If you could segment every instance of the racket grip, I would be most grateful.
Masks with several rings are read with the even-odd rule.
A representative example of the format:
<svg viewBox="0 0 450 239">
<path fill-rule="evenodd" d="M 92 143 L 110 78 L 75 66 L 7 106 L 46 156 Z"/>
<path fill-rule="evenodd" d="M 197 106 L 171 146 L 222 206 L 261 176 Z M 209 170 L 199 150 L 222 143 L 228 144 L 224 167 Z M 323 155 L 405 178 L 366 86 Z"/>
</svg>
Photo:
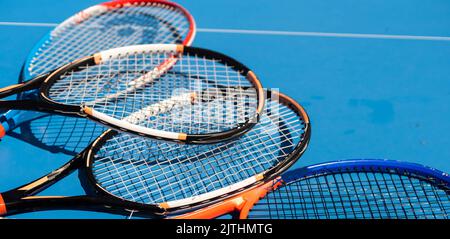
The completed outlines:
<svg viewBox="0 0 450 239">
<path fill-rule="evenodd" d="M 21 88 L 22 84 L 14 84 L 16 85 L 11 85 L 0 89 L 0 96 L 1 94 L 4 98 L 5 97 L 9 96 L 9 92 L 15 92 L 17 90 Z M 15 93 L 11 93 L 13 94 Z"/>
<path fill-rule="evenodd" d="M 147 205 L 137 206 L 121 200 L 116 200 L 102 197 L 88 196 L 29 196 L 13 202 L 8 202 L 8 212 L 3 206 L 4 211 L 0 216 L 7 216 L 31 212 L 55 210 L 75 210 L 112 213 L 116 214 L 129 216 L 131 211 L 135 211 L 136 215 L 140 215 L 149 218 L 161 218 L 161 216 L 165 212 L 158 207 L 151 205 Z"/>
<path fill-rule="evenodd" d="M 74 105 L 52 104 L 37 101 L 33 100 L 0 100 L 0 109 L 17 110 L 25 110 L 36 111 L 46 113 L 50 113 L 68 116 L 72 116 L 76 117 L 80 114 L 80 110 L 81 110 L 80 106 Z"/>
<path fill-rule="evenodd" d="M 44 74 L 24 83 L 12 85 L 2 88 L 0 88 L 0 98 L 5 98 L 12 95 L 34 89 L 37 89 L 46 78 L 47 78 L 48 74 Z"/>
<path fill-rule="evenodd" d="M 38 104 L 36 101 L 30 100 L 3 100 L 1 101 L 0 102 L 0 109 L 5 109 L 10 110 L 14 109 L 15 110 L 30 110 L 47 112 L 47 111 L 51 112 L 51 110 Z"/>
<path fill-rule="evenodd" d="M 0 195 L 0 216 L 6 215 L 7 211 L 6 209 L 6 205 L 1 194 Z"/>
<path fill-rule="evenodd" d="M 3 125 L 0 124 L 0 139 L 4 137 L 6 135 L 6 131 Z M 1 194 L 0 196 L 0 204 L 1 202 Z M 1 215 L 1 211 L 0 209 L 0 213 Z"/>
</svg>

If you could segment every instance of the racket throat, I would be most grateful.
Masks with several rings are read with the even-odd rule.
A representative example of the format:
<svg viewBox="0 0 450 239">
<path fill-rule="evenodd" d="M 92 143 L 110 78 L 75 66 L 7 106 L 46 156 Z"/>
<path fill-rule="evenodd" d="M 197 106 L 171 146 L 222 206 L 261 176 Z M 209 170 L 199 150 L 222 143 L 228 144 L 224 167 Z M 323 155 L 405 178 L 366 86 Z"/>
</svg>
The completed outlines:
<svg viewBox="0 0 450 239">
<path fill-rule="evenodd" d="M 75 116 L 82 115 L 82 112 L 80 106 L 53 104 L 42 102 L 38 102 L 34 100 L 12 100 L 8 101 L 0 101 L 0 109 L 17 110 L 24 110 L 37 111 L 45 113 L 50 113 L 63 115 L 68 116 Z"/>
<path fill-rule="evenodd" d="M 42 74 L 31 80 L 24 83 L 13 85 L 6 87 L 0 89 L 0 98 L 4 98 L 13 95 L 35 89 L 39 88 L 43 81 L 47 78 L 49 74 Z"/>
<path fill-rule="evenodd" d="M 152 206 L 140 205 L 136 205 L 122 201 L 110 199 L 105 197 L 85 196 L 30 196 L 32 197 L 27 197 L 8 203 L 5 197 L 5 209 L 2 216 L 9 216 L 24 213 L 54 210 L 70 210 L 89 211 L 113 213 L 128 216 L 132 213 L 143 217 L 156 218 L 161 218 L 165 212 L 160 209 Z"/>
</svg>

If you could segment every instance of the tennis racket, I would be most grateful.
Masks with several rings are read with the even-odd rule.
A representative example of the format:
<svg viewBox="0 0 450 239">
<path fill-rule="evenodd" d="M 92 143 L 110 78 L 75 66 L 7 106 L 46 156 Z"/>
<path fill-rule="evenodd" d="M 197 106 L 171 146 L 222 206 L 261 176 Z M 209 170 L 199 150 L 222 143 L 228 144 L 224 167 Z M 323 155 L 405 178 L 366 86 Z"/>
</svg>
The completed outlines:
<svg viewBox="0 0 450 239">
<path fill-rule="evenodd" d="M 70 17 L 61 23 L 40 41 L 29 54 L 22 73 L 24 79 L 31 79 L 83 57 L 108 49 L 131 45 L 157 43 L 168 43 L 190 45 L 195 38 L 196 28 L 195 22 L 191 14 L 181 6 L 172 2 L 161 0 L 118 0 L 99 4 L 88 8 Z"/>
<path fill-rule="evenodd" d="M 60 168 L 37 180 L 1 194 L 0 215 L 4 216 L 33 211 L 65 209 L 90 210 L 123 214 L 165 216 L 198 208 L 219 201 L 274 178 L 295 162 L 306 149 L 310 135 L 310 126 L 308 116 L 302 107 L 287 96 L 272 91 L 266 100 L 267 110 L 257 125 L 239 139 L 215 144 L 174 144 L 169 142 L 139 137 L 111 130 L 108 130 L 92 143 L 87 149 Z M 60 180 L 79 168 L 81 182 L 88 195 L 62 197 L 36 196 L 36 194 Z"/>
<path fill-rule="evenodd" d="M 212 218 L 231 213 L 240 218 L 273 219 L 441 219 L 450 218 L 450 176 L 438 170 L 412 163 L 401 162 L 388 160 L 372 160 L 348 160 L 319 164 L 290 171 L 284 174 L 279 178 L 262 186 L 254 188 L 240 195 L 218 204 L 180 217 L 178 218 Z"/>
<path fill-rule="evenodd" d="M 76 60 L 81 57 L 112 48 L 138 44 L 161 43 L 170 43 L 190 45 L 195 38 L 196 26 L 194 19 L 188 11 L 178 4 L 166 1 L 154 0 L 119 0 L 100 4 L 88 8 L 67 19 L 40 40 L 29 54 L 20 74 L 19 83 L 49 72 L 61 66 Z M 58 129 L 59 122 L 64 121 L 59 130 L 64 134 L 72 136 L 68 143 L 70 150 L 77 144 L 82 149 L 88 146 L 85 142 L 89 143 L 103 132 L 104 128 L 83 119 L 69 119 L 56 115 L 45 117 L 42 112 L 12 110 L 0 117 L 1 127 L 14 136 L 20 136 L 11 132 L 15 127 L 22 126 L 21 131 L 34 127 L 24 126 L 24 123 L 31 123 L 35 120 L 37 125 L 47 124 L 52 130 L 47 131 L 48 136 L 38 132 L 38 139 L 44 139 L 44 145 L 53 141 L 56 147 L 51 146 L 52 150 L 61 148 L 67 142 L 60 142 L 61 138 L 54 139 L 52 134 L 59 134 Z M 32 90 L 18 94 L 18 99 L 37 99 L 38 90 Z M 92 134 L 92 130 L 86 133 L 86 129 L 97 129 L 98 134 Z M 0 132 L 0 138 L 5 134 Z M 80 143 L 76 142 L 77 138 Z"/>
<path fill-rule="evenodd" d="M 264 94 L 261 84 L 252 71 L 242 64 L 231 58 L 220 53 L 204 49 L 172 44 L 150 44 L 129 46 L 103 51 L 64 66 L 46 76 L 40 76 L 30 81 L 0 89 L 0 97 L 5 97 L 39 87 L 38 99 L 0 101 L 0 108 L 40 111 L 87 118 L 118 130 L 144 136 L 181 142 L 198 143 L 212 143 L 240 136 L 256 124 L 264 107 Z M 6 123 L 3 127 L 4 132 L 9 130 Z"/>
</svg>

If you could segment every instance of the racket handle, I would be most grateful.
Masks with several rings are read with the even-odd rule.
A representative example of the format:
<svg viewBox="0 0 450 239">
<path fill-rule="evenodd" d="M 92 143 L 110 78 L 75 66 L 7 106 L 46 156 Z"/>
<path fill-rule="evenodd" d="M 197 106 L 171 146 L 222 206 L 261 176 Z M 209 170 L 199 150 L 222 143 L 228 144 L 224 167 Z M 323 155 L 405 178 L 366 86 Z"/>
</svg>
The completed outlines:
<svg viewBox="0 0 450 239">
<path fill-rule="evenodd" d="M 12 95 L 34 89 L 37 89 L 46 78 L 47 78 L 48 74 L 44 74 L 24 83 L 18 84 L 13 85 L 2 88 L 0 88 L 0 98 L 5 98 Z"/>
<path fill-rule="evenodd" d="M 7 112 L 0 116 L 0 138 L 2 138 L 5 134 L 10 132 L 14 129 L 19 126 L 23 123 L 32 120 L 36 119 L 41 118 L 47 115 L 47 114 L 39 112 L 33 111 L 10 110 L 9 110 Z"/>
<path fill-rule="evenodd" d="M 156 218 L 160 218 L 164 211 L 153 205 L 147 205 L 137 206 L 133 204 L 118 200 L 115 200 L 102 197 L 86 196 L 29 196 L 16 201 L 10 202 L 11 203 L 6 202 L 7 205 L 2 207 L 4 208 L 3 214 L 0 212 L 0 216 L 9 216 L 24 213 L 40 211 L 57 210 L 74 210 L 89 211 L 113 213 L 123 215 L 129 216 L 132 211 L 135 211 L 136 215 L 142 215 L 143 217 Z M 0 211 L 2 209 L 0 204 Z"/>
<path fill-rule="evenodd" d="M 0 216 L 6 215 L 7 211 L 6 209 L 6 205 L 1 194 L 0 195 Z"/>
<path fill-rule="evenodd" d="M 7 131 L 8 131 L 1 123 L 0 126 L 0 139 L 4 137 L 5 136 Z M 1 200 L 1 197 L 0 199 Z M 0 202 L 1 204 L 1 201 Z"/>
<path fill-rule="evenodd" d="M 60 114 L 60 115 L 77 117 L 80 113 L 81 109 L 80 106 L 73 105 L 53 104 L 51 105 L 45 102 L 40 102 L 33 100 L 0 100 L 0 109 L 15 110 L 26 110 L 37 111 L 47 113 Z"/>
<path fill-rule="evenodd" d="M 15 110 L 31 110 L 35 111 L 52 112 L 52 110 L 32 100 L 4 100 L 0 101 L 0 109 L 5 109 L 10 110 L 14 109 Z"/>
<path fill-rule="evenodd" d="M 63 178 L 69 175 L 77 169 L 83 165 L 83 161 L 81 159 L 84 155 L 84 151 L 65 164 L 60 168 L 38 179 L 37 179 L 30 183 L 26 184 L 14 189 L 2 193 L 4 202 L 12 201 L 7 199 L 11 198 L 24 197 L 35 195 L 49 187 Z M 1 207 L 1 200 L 0 202 L 0 209 Z"/>
</svg>

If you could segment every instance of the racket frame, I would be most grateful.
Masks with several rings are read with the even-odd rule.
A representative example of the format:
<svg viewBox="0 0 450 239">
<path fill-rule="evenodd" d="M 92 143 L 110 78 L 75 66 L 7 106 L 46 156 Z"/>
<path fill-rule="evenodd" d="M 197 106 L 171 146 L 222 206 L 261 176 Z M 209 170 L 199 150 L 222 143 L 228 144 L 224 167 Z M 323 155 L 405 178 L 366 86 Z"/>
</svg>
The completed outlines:
<svg viewBox="0 0 450 239">
<path fill-rule="evenodd" d="M 0 108 L 6 108 L 24 110 L 35 110 L 43 112 L 53 113 L 76 117 L 85 117 L 117 130 L 147 137 L 185 143 L 202 144 L 215 143 L 239 137 L 255 126 L 264 110 L 264 101 L 265 97 L 263 88 L 260 82 L 252 71 L 246 66 L 232 58 L 220 53 L 213 51 L 199 48 L 173 44 L 147 44 L 123 47 L 103 51 L 80 59 L 64 66 L 50 73 L 42 75 L 37 78 L 27 82 L 3 88 L 0 93 L 0 98 L 2 98 L 39 87 L 39 97 L 40 101 L 26 99 L 20 100 L 0 101 Z M 123 54 L 138 52 L 155 51 L 157 50 L 171 52 L 174 54 L 195 54 L 209 59 L 213 58 L 218 59 L 239 71 L 241 75 L 245 76 L 256 90 L 257 106 L 255 114 L 251 116 L 244 122 L 231 129 L 218 132 L 203 134 L 189 134 L 182 132 L 171 132 L 148 128 L 117 119 L 97 111 L 93 108 L 82 105 L 72 105 L 64 104 L 54 101 L 48 96 L 50 87 L 66 72 L 75 71 L 80 68 L 89 65 L 97 65 L 103 62 Z M 171 58 L 158 70 L 163 74 L 173 66 L 176 62 L 176 58 Z"/>
<path fill-rule="evenodd" d="M 38 77 L 31 75 L 29 69 L 36 54 L 45 42 L 52 40 L 52 33 L 60 28 L 62 24 L 66 24 L 76 22 L 75 19 L 80 18 L 77 16 L 82 16 L 86 18 L 86 19 L 90 17 L 90 15 L 84 12 L 92 10 L 88 10 L 97 7 L 106 7 L 107 10 L 112 10 L 123 7 L 128 6 L 131 4 L 147 4 L 154 3 L 164 5 L 178 9 L 185 15 L 189 22 L 189 31 L 186 37 L 181 44 L 185 45 L 190 46 L 195 38 L 197 26 L 195 21 L 193 17 L 189 12 L 189 11 L 177 3 L 163 0 L 115 0 L 117 1 L 104 2 L 97 5 L 92 6 L 81 11 L 70 17 L 56 27 L 39 40 L 39 41 L 33 48 L 28 55 L 26 59 L 21 72 L 21 76 L 23 80 L 33 79 L 32 78 Z"/>
<path fill-rule="evenodd" d="M 0 215 L 7 216 L 22 213 L 49 210 L 62 210 L 67 209 L 114 213 L 124 215 L 130 215 L 130 213 L 147 217 L 161 217 L 164 213 L 164 209 L 156 205 L 151 205 L 133 202 L 122 199 L 112 195 L 98 186 L 92 173 L 88 173 L 93 160 L 92 159 L 103 142 L 118 133 L 113 130 L 107 130 L 86 149 L 58 169 L 32 182 L 0 194 Z M 90 188 L 88 195 L 80 196 L 34 196 L 77 170 L 84 172 L 87 180 L 83 185 Z"/>
<path fill-rule="evenodd" d="M 291 181 L 316 175 L 349 172 L 369 172 L 374 170 L 372 169 L 378 169 L 380 172 L 396 174 L 409 176 L 417 178 L 430 182 L 431 179 L 436 180 L 450 188 L 450 176 L 448 174 L 436 169 L 415 163 L 384 159 L 357 159 L 351 160 L 344 160 L 318 164 L 309 166 L 305 168 L 290 171 L 284 174 L 283 177 L 284 181 Z"/>
<path fill-rule="evenodd" d="M 177 219 L 193 219 L 202 214 L 202 219 L 211 219 L 221 215 L 225 210 L 230 213 L 239 208 L 246 205 L 241 204 L 250 198 L 244 192 L 249 192 L 253 189 L 261 188 L 261 185 L 271 185 L 279 176 L 293 165 L 303 154 L 307 148 L 311 135 L 311 126 L 308 114 L 300 104 L 288 96 L 279 92 L 271 91 L 266 91 L 269 100 L 271 98 L 277 99 L 282 104 L 289 107 L 304 120 L 305 130 L 300 140 L 293 151 L 289 153 L 281 163 L 263 172 L 258 174 L 253 177 L 226 188 L 214 191 L 205 196 L 210 197 L 205 199 L 195 198 L 198 202 L 192 203 L 193 199 L 183 200 L 176 202 L 161 204 L 161 207 L 166 209 L 170 218 Z M 217 208 L 217 204 L 222 202 L 227 202 L 223 208 L 219 209 L 220 213 L 212 213 L 202 208 L 211 207 Z M 240 197 L 242 193 L 247 196 L 245 200 Z M 215 217 L 211 216 L 216 215 Z"/>
<path fill-rule="evenodd" d="M 73 23 L 78 24 L 101 13 L 117 9 L 134 5 L 141 6 L 145 6 L 149 4 L 167 8 L 172 8 L 181 12 L 186 18 L 188 22 L 189 28 L 186 36 L 180 44 L 190 46 L 195 38 L 197 26 L 193 16 L 185 8 L 178 4 L 173 2 L 162 0 L 113 0 L 115 1 L 104 2 L 87 8 L 71 16 L 57 26 L 38 41 L 27 56 L 21 69 L 18 82 L 24 84 L 25 88 L 17 88 L 17 91 L 13 91 L 7 94 L 2 94 L 2 98 L 6 97 L 10 95 L 17 94 L 17 99 L 32 99 L 37 97 L 37 90 L 31 90 L 35 88 L 47 78 L 52 71 L 38 75 L 32 75 L 30 68 L 40 50 L 46 43 L 51 41 L 54 36 L 66 26 Z M 7 133 L 18 125 L 31 119 L 33 116 L 37 118 L 42 116 L 47 111 L 43 108 L 40 112 L 30 112 L 30 116 L 24 116 L 28 111 L 10 110 L 4 113 L 0 119 L 0 138 L 4 137 Z M 24 104 L 33 104 L 33 102 L 26 101 Z M 34 83 L 27 84 L 30 79 Z M 17 114 L 12 113 L 11 111 L 16 111 Z"/>
<path fill-rule="evenodd" d="M 437 186 L 450 193 L 450 175 L 439 170 L 429 167 L 414 163 L 391 160 L 383 159 L 352 159 L 348 160 L 335 161 L 317 164 L 296 169 L 286 172 L 279 177 L 271 181 L 249 189 L 236 196 L 205 208 L 172 217 L 172 219 L 213 219 L 228 214 L 233 214 L 234 217 L 241 219 L 247 219 L 252 207 L 269 193 L 293 182 L 312 177 L 326 175 L 346 173 L 373 172 L 388 173 L 417 178 L 425 181 Z"/>
<path fill-rule="evenodd" d="M 136 215 L 142 215 L 148 217 L 164 217 L 205 207 L 234 196 L 242 192 L 278 177 L 278 175 L 294 164 L 297 160 L 304 152 L 309 142 L 310 136 L 310 126 L 309 117 L 301 106 L 290 98 L 280 93 L 276 98 L 281 102 L 291 108 L 296 108 L 295 112 L 304 120 L 305 130 L 300 140 L 293 150 L 289 153 L 281 163 L 240 183 L 199 196 L 193 197 L 187 200 L 175 202 L 164 202 L 157 204 L 144 204 L 130 201 L 115 196 L 110 193 L 99 185 L 96 180 L 92 169 L 95 154 L 107 140 L 115 136 L 118 132 L 110 129 L 106 131 L 98 138 L 84 151 L 58 169 L 32 182 L 12 190 L 0 194 L 0 216 L 7 216 L 21 213 L 46 210 L 57 210 L 68 209 L 109 212 L 128 215 L 132 212 Z M 84 196 L 33 196 L 72 173 L 77 169 L 82 172 L 86 180 L 85 186 L 89 187 L 88 195 Z M 277 93 L 267 93 L 272 96 Z"/>
</svg>

